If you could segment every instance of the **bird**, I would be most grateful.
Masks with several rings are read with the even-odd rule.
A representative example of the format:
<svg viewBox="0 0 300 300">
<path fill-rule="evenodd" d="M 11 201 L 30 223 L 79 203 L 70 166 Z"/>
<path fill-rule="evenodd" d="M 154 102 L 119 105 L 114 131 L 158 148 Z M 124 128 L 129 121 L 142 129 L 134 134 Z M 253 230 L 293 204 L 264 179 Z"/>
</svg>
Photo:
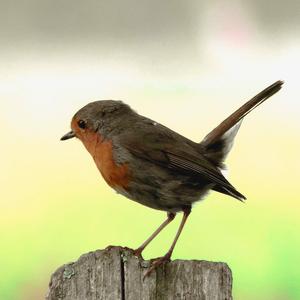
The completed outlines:
<svg viewBox="0 0 300 300">
<path fill-rule="evenodd" d="M 174 239 L 169 249 L 165 255 L 154 260 L 144 277 L 148 276 L 157 267 L 170 260 L 177 241 L 191 212 L 194 203 L 204 198 L 207 193 L 211 190 L 230 196 L 243 202 L 247 198 L 235 188 L 224 176 L 222 172 L 225 167 L 224 161 L 232 146 L 235 137 L 245 116 L 255 108 L 280 90 L 284 82 L 279 80 L 262 91 L 239 108 L 205 136 L 201 142 L 195 142 L 159 123 L 139 114 L 124 102 L 113 100 L 102 100 L 89 103 L 76 112 L 71 121 L 71 131 L 61 137 L 61 140 L 67 140 L 75 137 L 79 139 L 91 155 L 96 165 L 107 184 L 118 193 L 130 199 L 150 208 L 167 212 L 167 218 L 140 247 L 134 250 L 135 255 L 140 256 L 149 243 L 169 224 L 173 221 L 177 213 L 183 212 L 182 219 Z"/>
</svg>

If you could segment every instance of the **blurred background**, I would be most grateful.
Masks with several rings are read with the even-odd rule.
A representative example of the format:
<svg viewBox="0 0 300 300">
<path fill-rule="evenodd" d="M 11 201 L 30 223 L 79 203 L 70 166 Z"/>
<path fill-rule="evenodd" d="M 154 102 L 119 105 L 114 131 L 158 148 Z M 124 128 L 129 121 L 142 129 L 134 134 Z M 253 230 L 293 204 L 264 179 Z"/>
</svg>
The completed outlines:
<svg viewBox="0 0 300 300">
<path fill-rule="evenodd" d="M 234 280 L 233 292 L 235 299 L 249 300 L 300 299 L 299 181 L 300 165 L 299 157 L 300 143 L 299 100 L 300 2 L 292 0 L 280 1 L 191 1 L 128 0 L 124 1 L 75 0 L 52 1 L 48 0 L 6 1 L 0 0 L 0 86 L 1 116 L 0 231 L 1 242 L 0 253 L 0 299 L 44 299 L 51 274 L 61 265 L 77 259 L 81 254 L 113 244 L 134 247 L 139 246 L 165 218 L 165 213 L 149 209 L 118 195 L 105 184 L 89 155 L 78 140 L 60 142 L 59 138 L 68 131 L 71 118 L 79 108 L 91 101 L 103 99 L 119 99 L 125 101 L 140 113 L 166 125 L 197 142 L 230 113 L 268 85 L 279 79 L 285 80 L 284 88 L 245 119 L 236 139 L 234 147 L 227 160 L 230 181 L 249 199 L 245 204 L 214 192 L 194 207 L 193 212 L 174 252 L 174 258 L 189 259 L 201 259 L 227 262 L 232 269 Z M 164 254 L 171 243 L 180 220 L 179 216 L 145 251 L 145 258 L 157 257 Z"/>
</svg>

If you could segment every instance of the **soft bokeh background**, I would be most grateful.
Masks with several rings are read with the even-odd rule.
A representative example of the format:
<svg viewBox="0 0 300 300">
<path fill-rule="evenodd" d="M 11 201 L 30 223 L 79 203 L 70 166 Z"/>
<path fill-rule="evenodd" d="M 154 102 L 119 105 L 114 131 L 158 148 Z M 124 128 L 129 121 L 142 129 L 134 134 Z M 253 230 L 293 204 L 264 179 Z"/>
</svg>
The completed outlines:
<svg viewBox="0 0 300 300">
<path fill-rule="evenodd" d="M 58 139 L 69 130 L 69 122 L 75 111 L 90 101 L 102 99 L 122 99 L 142 114 L 148 116 L 197 141 L 237 107 L 278 78 L 287 81 L 283 89 L 246 118 L 228 160 L 230 180 L 249 199 L 245 205 L 235 200 L 212 192 L 206 200 L 196 205 L 174 253 L 174 258 L 226 261 L 234 273 L 234 299 L 300 299 L 300 271 L 299 164 L 300 139 L 299 102 L 300 36 L 299 1 L 187 1 L 129 0 L 125 1 L 73 0 L 52 1 L 48 0 L 8 1 L 0 0 L 0 99 L 1 137 L 0 242 L 0 299 L 43 299 L 51 273 L 61 264 L 75 260 L 82 254 L 111 244 L 136 247 L 166 218 L 164 213 L 146 208 L 114 193 L 103 181 L 90 157 L 78 140 L 61 143 Z M 180 217 L 150 245 L 145 254 L 146 258 L 162 255 L 168 248 L 179 223 Z"/>
</svg>

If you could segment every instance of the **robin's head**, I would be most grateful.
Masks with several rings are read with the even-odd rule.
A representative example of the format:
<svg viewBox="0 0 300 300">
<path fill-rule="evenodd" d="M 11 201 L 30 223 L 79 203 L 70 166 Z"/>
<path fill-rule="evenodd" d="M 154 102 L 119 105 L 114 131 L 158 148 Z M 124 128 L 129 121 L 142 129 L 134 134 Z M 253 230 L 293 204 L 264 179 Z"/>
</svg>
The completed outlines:
<svg viewBox="0 0 300 300">
<path fill-rule="evenodd" d="M 126 104 L 121 101 L 109 100 L 102 100 L 89 103 L 78 111 L 73 117 L 71 123 L 71 131 L 63 136 L 60 140 L 66 140 L 71 138 L 76 137 L 83 141 L 91 135 L 97 132 L 102 133 L 108 133 L 112 131 L 116 126 L 118 122 L 130 115 L 134 114 L 134 111 Z"/>
</svg>

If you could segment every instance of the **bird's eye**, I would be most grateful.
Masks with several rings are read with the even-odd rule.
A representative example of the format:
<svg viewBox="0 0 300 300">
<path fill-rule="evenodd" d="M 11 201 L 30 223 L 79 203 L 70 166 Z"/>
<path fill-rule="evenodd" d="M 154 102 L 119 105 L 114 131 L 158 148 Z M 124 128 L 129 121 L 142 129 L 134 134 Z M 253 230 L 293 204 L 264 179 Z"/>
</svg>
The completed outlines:
<svg viewBox="0 0 300 300">
<path fill-rule="evenodd" d="M 78 121 L 78 125 L 81 129 L 85 129 L 86 127 L 86 122 L 84 120 L 80 120 Z"/>
</svg>

